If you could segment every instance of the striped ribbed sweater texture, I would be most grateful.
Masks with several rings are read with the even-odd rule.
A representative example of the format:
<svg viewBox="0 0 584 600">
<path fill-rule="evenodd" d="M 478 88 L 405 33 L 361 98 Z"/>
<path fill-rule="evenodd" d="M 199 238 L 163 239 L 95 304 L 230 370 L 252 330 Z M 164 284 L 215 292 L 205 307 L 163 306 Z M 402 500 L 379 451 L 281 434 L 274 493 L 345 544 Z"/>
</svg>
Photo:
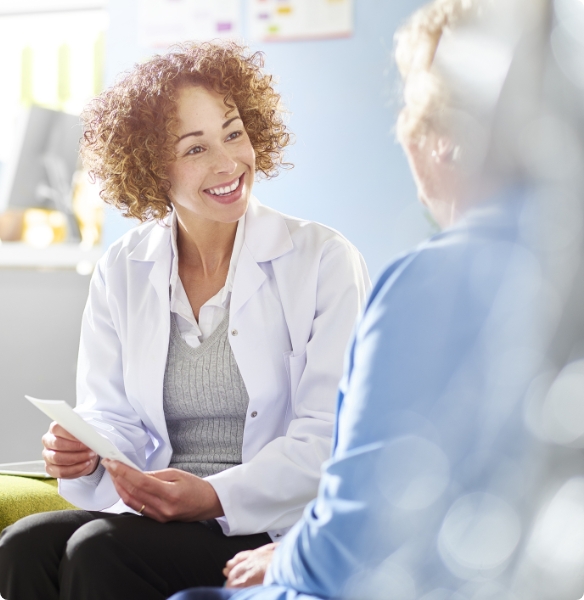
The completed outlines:
<svg viewBox="0 0 584 600">
<path fill-rule="evenodd" d="M 173 315 L 171 313 L 171 330 L 164 384 L 164 409 L 170 440 L 173 450 L 170 466 L 202 477 L 214 474 L 241 463 L 244 424 L 249 401 L 247 391 L 228 340 L 229 313 L 213 333 L 197 348 L 190 347 L 181 337 Z"/>
</svg>

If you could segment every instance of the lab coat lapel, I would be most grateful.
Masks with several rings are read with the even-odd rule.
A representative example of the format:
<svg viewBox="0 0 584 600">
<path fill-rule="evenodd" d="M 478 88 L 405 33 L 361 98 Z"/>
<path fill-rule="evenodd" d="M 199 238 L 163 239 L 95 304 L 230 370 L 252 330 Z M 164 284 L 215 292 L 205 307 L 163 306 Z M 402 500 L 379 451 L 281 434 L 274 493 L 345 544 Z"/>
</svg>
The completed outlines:
<svg viewBox="0 0 584 600">
<path fill-rule="evenodd" d="M 245 239 L 237 265 L 231 300 L 231 315 L 235 315 L 245 304 L 261 287 L 267 277 L 260 265 L 261 263 L 271 261 L 293 249 L 292 239 L 284 218 L 281 214 L 262 204 L 252 195 L 245 219 Z"/>
<path fill-rule="evenodd" d="M 284 217 L 279 213 L 259 203 L 256 198 L 252 197 L 246 214 L 245 231 L 245 241 L 239 258 L 234 281 L 231 303 L 231 312 L 234 316 L 261 287 L 267 277 L 260 264 L 274 260 L 293 249 L 293 244 Z"/>
<path fill-rule="evenodd" d="M 171 244 L 171 230 L 169 224 L 169 216 L 162 224 L 156 223 L 152 225 L 152 229 L 134 249 L 129 255 L 129 260 L 145 263 L 151 263 L 151 268 L 148 279 L 155 291 L 162 305 L 165 306 L 169 304 L 169 280 L 172 257 Z"/>
<path fill-rule="evenodd" d="M 163 404 L 163 384 L 170 329 L 170 314 L 169 283 L 172 257 L 170 237 L 171 233 L 168 227 L 157 225 L 155 229 L 136 247 L 129 257 L 132 261 L 141 262 L 135 266 L 140 270 L 150 268 L 146 284 L 142 290 L 143 295 L 140 304 L 145 308 L 134 316 L 137 336 L 134 338 L 141 341 L 136 349 L 137 369 L 131 376 L 135 385 L 139 391 L 138 398 L 150 422 L 148 425 L 157 431 L 166 432 L 166 428 L 160 425 L 164 423 Z"/>
<path fill-rule="evenodd" d="M 230 309 L 231 315 L 235 315 L 241 308 L 257 291 L 266 280 L 266 276 L 264 272 L 254 259 L 248 247 L 244 243 L 239 257 L 234 280 Z"/>
<path fill-rule="evenodd" d="M 163 386 L 168 350 L 170 331 L 170 317 L 169 278 L 171 263 L 169 251 L 167 259 L 159 259 L 153 265 L 149 276 L 149 280 L 158 298 L 158 302 L 152 304 L 154 310 L 148 312 L 151 321 L 147 326 L 150 330 L 147 343 L 143 345 L 141 352 L 141 360 L 139 364 L 141 374 L 142 398 L 147 399 L 143 405 L 157 431 L 166 433 L 166 427 L 161 426 L 165 421 L 163 409 Z"/>
</svg>

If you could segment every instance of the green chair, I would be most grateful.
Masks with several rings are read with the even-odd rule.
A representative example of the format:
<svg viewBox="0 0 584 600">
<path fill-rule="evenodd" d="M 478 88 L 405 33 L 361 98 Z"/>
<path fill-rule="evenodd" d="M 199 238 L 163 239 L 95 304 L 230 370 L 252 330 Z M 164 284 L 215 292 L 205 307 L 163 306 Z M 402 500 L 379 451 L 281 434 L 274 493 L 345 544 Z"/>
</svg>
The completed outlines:
<svg viewBox="0 0 584 600">
<path fill-rule="evenodd" d="M 39 479 L 27 477 L 7 475 L 0 475 L 0 531 L 25 516 L 36 513 L 76 508 L 58 494 L 56 479 Z"/>
</svg>

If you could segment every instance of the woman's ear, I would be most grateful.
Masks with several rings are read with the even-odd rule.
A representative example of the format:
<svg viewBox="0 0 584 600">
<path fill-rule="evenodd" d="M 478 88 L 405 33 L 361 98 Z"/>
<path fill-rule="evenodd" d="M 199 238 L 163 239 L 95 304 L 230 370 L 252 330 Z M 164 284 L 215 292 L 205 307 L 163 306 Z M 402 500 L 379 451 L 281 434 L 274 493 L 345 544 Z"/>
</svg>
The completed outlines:
<svg viewBox="0 0 584 600">
<path fill-rule="evenodd" d="M 449 137 L 441 136 L 437 138 L 436 147 L 432 152 L 432 158 L 437 164 L 444 163 L 451 163 L 459 159 L 460 151 L 460 147 L 455 144 Z"/>
</svg>

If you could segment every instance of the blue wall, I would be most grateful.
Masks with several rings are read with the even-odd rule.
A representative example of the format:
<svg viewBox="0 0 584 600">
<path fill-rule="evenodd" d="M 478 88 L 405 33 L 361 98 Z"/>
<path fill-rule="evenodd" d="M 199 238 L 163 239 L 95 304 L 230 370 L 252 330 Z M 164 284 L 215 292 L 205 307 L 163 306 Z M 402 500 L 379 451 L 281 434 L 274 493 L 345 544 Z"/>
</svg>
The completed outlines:
<svg viewBox="0 0 584 600">
<path fill-rule="evenodd" d="M 416 191 L 401 148 L 396 143 L 393 129 L 399 106 L 399 82 L 392 58 L 393 36 L 396 29 L 411 12 L 423 4 L 423 0 L 355 0 L 355 34 L 351 39 L 263 44 L 252 47 L 265 52 L 267 70 L 277 77 L 279 90 L 291 114 L 289 124 L 296 137 L 296 143 L 289 149 L 288 158 L 296 167 L 274 179 L 256 184 L 254 191 L 261 201 L 289 214 L 322 222 L 339 230 L 361 250 L 374 277 L 392 256 L 425 238 L 432 231 L 417 201 Z M 137 42 L 136 20 L 137 0 L 109 0 L 110 22 L 106 70 L 107 83 L 111 83 L 117 74 L 154 53 L 149 49 L 140 47 Z M 108 210 L 104 234 L 106 245 L 120 235 L 132 224 Z"/>
</svg>

